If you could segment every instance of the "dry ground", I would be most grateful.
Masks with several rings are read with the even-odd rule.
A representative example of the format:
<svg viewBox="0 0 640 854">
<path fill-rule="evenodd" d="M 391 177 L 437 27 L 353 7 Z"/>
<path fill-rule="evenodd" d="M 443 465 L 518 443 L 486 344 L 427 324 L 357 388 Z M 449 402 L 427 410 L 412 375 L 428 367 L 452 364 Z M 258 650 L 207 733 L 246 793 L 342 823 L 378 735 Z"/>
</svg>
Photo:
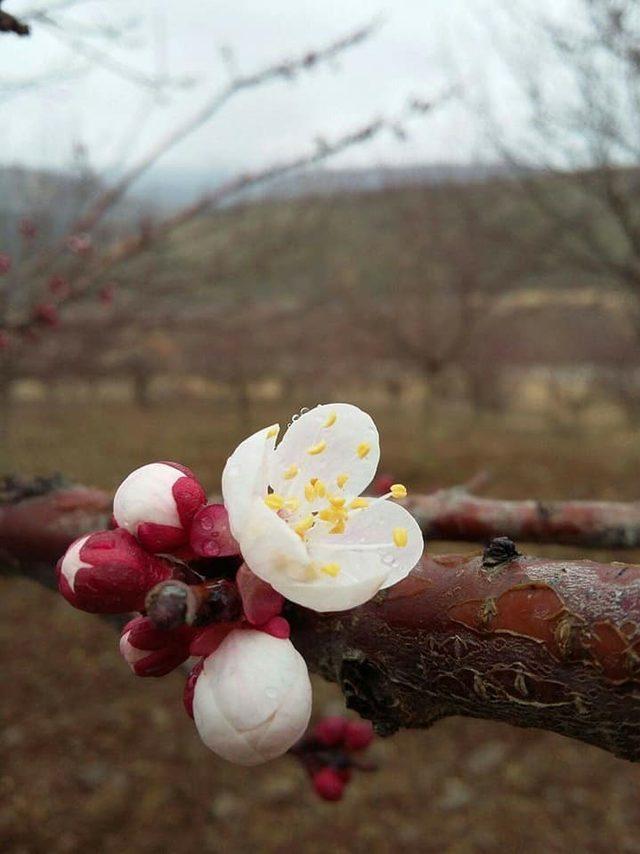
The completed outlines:
<svg viewBox="0 0 640 854">
<path fill-rule="evenodd" d="M 135 680 L 119 658 L 114 633 L 97 619 L 77 612 L 49 593 L 26 584 L 2 580 L 0 602 L 0 657 L 2 674 L 0 756 L 0 850 L 8 852 L 211 852 L 419 852 L 640 852 L 640 770 L 601 751 L 549 734 L 473 720 L 450 719 L 425 732 L 405 732 L 375 747 L 381 771 L 356 779 L 342 804 L 328 805 L 315 801 L 300 770 L 288 758 L 249 772 L 219 761 L 200 744 L 180 705 L 181 679 L 176 674 L 161 680 Z M 557 436 L 533 427 L 459 417 L 426 418 L 422 412 L 398 415 L 382 411 L 380 415 L 385 467 L 415 488 L 425 489 L 466 479 L 483 467 L 494 472 L 489 492 L 507 496 L 636 498 L 640 492 L 640 436 L 624 432 Z M 210 405 L 170 405 L 139 413 L 124 405 L 22 406 L 13 416 L 2 468 L 40 473 L 59 469 L 85 482 L 112 488 L 133 466 L 152 459 L 176 458 L 196 468 L 209 488 L 216 489 L 221 465 L 237 439 L 262 423 L 286 419 L 290 406 L 271 406 L 254 425 L 243 424 Z M 340 698 L 333 686 L 316 683 L 317 709 L 340 707 Z"/>
</svg>

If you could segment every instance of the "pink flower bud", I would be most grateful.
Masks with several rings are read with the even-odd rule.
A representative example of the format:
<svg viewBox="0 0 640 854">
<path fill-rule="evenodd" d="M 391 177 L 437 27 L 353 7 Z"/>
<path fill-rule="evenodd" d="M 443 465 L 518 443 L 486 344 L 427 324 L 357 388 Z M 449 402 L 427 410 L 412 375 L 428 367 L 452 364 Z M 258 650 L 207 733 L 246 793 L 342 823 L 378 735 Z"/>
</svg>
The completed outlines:
<svg viewBox="0 0 640 854">
<path fill-rule="evenodd" d="M 33 310 L 33 319 L 39 323 L 53 327 L 57 326 L 59 324 L 60 318 L 57 308 L 51 303 L 45 302 L 36 305 Z"/>
<path fill-rule="evenodd" d="M 78 234 L 72 235 L 67 239 L 67 248 L 73 253 L 77 255 L 81 255 L 90 253 L 92 249 L 92 243 L 91 236 L 86 233 L 82 233 Z"/>
<path fill-rule="evenodd" d="M 316 793 L 323 799 L 329 801 L 337 801 L 342 799 L 345 786 L 345 782 L 337 770 L 330 767 L 325 767 L 313 774 L 313 783 Z"/>
<path fill-rule="evenodd" d="M 37 228 L 34 222 L 27 218 L 23 218 L 19 224 L 19 231 L 23 238 L 28 239 L 32 239 L 36 236 L 37 232 Z"/>
<path fill-rule="evenodd" d="M 386 495 L 390 490 L 392 485 L 396 483 L 397 479 L 388 474 L 380 474 L 375 479 L 372 488 L 373 493 L 376 495 Z"/>
<path fill-rule="evenodd" d="M 100 301 L 103 305 L 108 306 L 112 304 L 114 299 L 115 293 L 115 285 L 112 283 L 106 285 L 101 288 L 98 295 Z"/>
<path fill-rule="evenodd" d="M 204 665 L 204 659 L 200 659 L 192 668 L 186 680 L 183 695 L 183 703 L 185 710 L 189 716 L 193 719 L 193 701 L 196 683 Z"/>
<path fill-rule="evenodd" d="M 290 626 L 287 620 L 280 616 L 275 616 L 260 626 L 260 630 L 274 637 L 281 639 L 288 639 L 290 636 Z"/>
<path fill-rule="evenodd" d="M 349 751 L 358 751 L 366 749 L 371 743 L 375 737 L 372 724 L 368 721 L 358 720 L 347 720 L 344 736 L 344 746 Z"/>
<path fill-rule="evenodd" d="M 158 583 L 173 577 L 173 571 L 169 563 L 145 552 L 133 536 L 123 528 L 94 533 L 75 540 L 57 565 L 59 591 L 75 607 L 92 613 L 120 613 L 143 609 L 146 593 Z"/>
<path fill-rule="evenodd" d="M 206 501 L 205 492 L 190 470 L 178 464 L 169 462 L 156 462 L 139 467 L 127 477 L 116 491 L 113 508 L 115 521 L 118 525 L 136 536 L 145 549 L 154 553 L 174 551 L 188 541 L 189 531 L 194 516 Z"/>
<path fill-rule="evenodd" d="M 166 675 L 185 661 L 189 656 L 189 645 L 194 633 L 193 629 L 187 626 L 182 626 L 176 629 L 164 631 L 156 628 L 148 617 L 139 616 L 125 625 L 120 641 L 120 651 L 134 673 L 142 677 L 158 677 Z"/>
<path fill-rule="evenodd" d="M 0 276 L 8 273 L 11 268 L 11 259 L 9 255 L 5 253 L 0 253 Z"/>
<path fill-rule="evenodd" d="M 324 747 L 334 747 L 342 744 L 346 732 L 347 722 L 345 718 L 338 716 L 330 716 L 322 719 L 316 724 L 313 730 L 313 735 Z"/>
<path fill-rule="evenodd" d="M 256 630 L 236 630 L 231 632 L 217 650 L 205 660 L 203 670 L 197 680 L 193 702 L 194 720 L 201 738 L 208 747 L 225 759 L 243 765 L 255 765 L 281 755 L 300 739 L 306 728 L 311 710 L 311 688 L 306 664 L 289 640 L 280 640 Z"/>
<path fill-rule="evenodd" d="M 246 564 L 242 564 L 237 572 L 236 580 L 242 601 L 245 617 L 252 625 L 261 626 L 281 614 L 284 602 L 284 597 L 272 588 L 271 585 L 257 577 Z"/>
<path fill-rule="evenodd" d="M 71 289 L 67 280 L 63 276 L 55 275 L 49 279 L 48 288 L 51 294 L 52 294 L 60 299 L 65 299 L 70 295 Z"/>
<path fill-rule="evenodd" d="M 193 518 L 190 530 L 190 547 L 197 556 L 211 558 L 232 556 L 239 554 L 240 550 L 237 542 L 232 535 L 229 526 L 228 514 L 223 504 L 208 504 L 198 510 Z"/>
</svg>

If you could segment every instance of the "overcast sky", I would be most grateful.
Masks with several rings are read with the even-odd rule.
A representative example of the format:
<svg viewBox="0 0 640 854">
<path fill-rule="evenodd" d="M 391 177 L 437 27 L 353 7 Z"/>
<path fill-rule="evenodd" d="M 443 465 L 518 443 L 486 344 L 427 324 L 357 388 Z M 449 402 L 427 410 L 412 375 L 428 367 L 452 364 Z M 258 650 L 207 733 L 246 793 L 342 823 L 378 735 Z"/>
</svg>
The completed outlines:
<svg viewBox="0 0 640 854">
<path fill-rule="evenodd" d="M 68 163 L 74 140 L 85 142 L 99 168 L 134 160 L 151 142 L 178 124 L 229 77 L 220 50 L 230 48 L 236 68 L 248 73 L 269 62 L 320 46 L 381 14 L 385 22 L 368 42 L 351 50 L 338 64 L 310 73 L 292 84 L 279 81 L 259 90 L 241 94 L 212 121 L 174 149 L 162 161 L 162 165 L 218 169 L 252 168 L 305 150 L 316 135 L 334 137 L 380 114 L 397 115 L 411 96 L 430 99 L 456 83 L 473 102 L 489 94 L 504 124 L 518 124 L 518 99 L 495 49 L 496 32 L 509 40 L 508 25 L 493 20 L 502 0 L 267 0 L 136 0 L 86 0 L 56 19 L 63 24 L 63 36 L 35 21 L 32 38 L 0 37 L 0 87 L 54 71 L 65 72 L 82 64 L 66 42 L 77 24 L 131 26 L 115 43 L 88 36 L 88 42 L 135 72 L 151 76 L 159 70 L 175 78 L 192 78 L 192 88 L 170 91 L 164 100 L 96 64 L 88 73 L 9 97 L 0 95 L 0 162 L 61 167 Z M 411 122 L 409 140 L 403 144 L 391 135 L 342 155 L 335 165 L 369 165 L 445 161 L 464 162 L 488 155 L 473 112 L 454 101 L 426 119 Z M 570 10 L 571 0 L 537 0 L 563 14 Z M 5 9 L 18 13 L 34 5 L 25 0 L 5 0 Z"/>
</svg>

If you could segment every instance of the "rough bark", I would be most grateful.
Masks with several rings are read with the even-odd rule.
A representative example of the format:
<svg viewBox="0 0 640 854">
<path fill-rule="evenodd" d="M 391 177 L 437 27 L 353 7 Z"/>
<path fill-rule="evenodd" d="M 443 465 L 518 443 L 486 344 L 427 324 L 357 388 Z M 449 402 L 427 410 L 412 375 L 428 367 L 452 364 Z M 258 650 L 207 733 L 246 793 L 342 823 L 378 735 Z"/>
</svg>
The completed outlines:
<svg viewBox="0 0 640 854">
<path fill-rule="evenodd" d="M 615 549 L 640 548 L 640 502 L 502 500 L 475 496 L 462 487 L 453 487 L 425 495 L 417 495 L 406 499 L 405 505 L 419 521 L 426 539 L 481 542 L 497 536 L 507 536 L 520 542 L 550 543 L 590 548 L 608 548 Z"/>
<path fill-rule="evenodd" d="M 389 734 L 401 727 L 427 727 L 444 716 L 460 714 L 555 731 L 597 745 L 631 761 L 640 758 L 640 566 L 543 559 L 519 555 L 507 537 L 494 540 L 481 556 L 427 556 L 406 580 L 362 607 L 344 613 L 323 615 L 290 606 L 294 641 L 312 669 L 339 683 L 349 705 L 374 722 L 379 732 Z M 54 587 L 52 564 L 72 538 L 105 525 L 109 516 L 110 497 L 100 491 L 42 483 L 34 485 L 8 484 L 0 494 L 0 545 L 4 567 Z"/>
</svg>

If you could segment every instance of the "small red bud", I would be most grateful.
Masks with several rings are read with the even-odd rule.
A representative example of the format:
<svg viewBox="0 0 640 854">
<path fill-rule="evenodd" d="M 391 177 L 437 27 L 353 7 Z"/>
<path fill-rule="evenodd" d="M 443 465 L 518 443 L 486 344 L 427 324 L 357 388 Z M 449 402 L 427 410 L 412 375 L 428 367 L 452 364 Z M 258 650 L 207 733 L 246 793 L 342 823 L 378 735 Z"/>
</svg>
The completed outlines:
<svg viewBox="0 0 640 854">
<path fill-rule="evenodd" d="M 348 720 L 346 724 L 344 735 L 344 745 L 347 750 L 352 751 L 356 751 L 363 750 L 369 746 L 374 738 L 374 731 L 371 723 L 367 721 L 355 720 Z"/>
<path fill-rule="evenodd" d="M 10 340 L 8 335 L 2 330 L 0 330 L 0 351 L 3 351 L 9 348 L 10 344 Z"/>
<path fill-rule="evenodd" d="M 325 767 L 313 775 L 313 783 L 316 793 L 323 799 L 329 801 L 340 801 L 344 793 L 345 783 L 341 778 L 339 773 L 334 769 L 329 767 Z"/>
<path fill-rule="evenodd" d="M 67 280 L 63 276 L 55 275 L 49 279 L 48 288 L 51 294 L 61 299 L 65 299 L 71 294 L 71 289 Z"/>
<path fill-rule="evenodd" d="M 347 722 L 345 718 L 338 716 L 330 716 L 324 718 L 317 723 L 313 730 L 313 735 L 324 747 L 334 747 L 342 744 L 346 732 Z"/>
<path fill-rule="evenodd" d="M 8 273 L 11 268 L 11 259 L 9 255 L 5 253 L 0 253 L 0 276 Z"/>
<path fill-rule="evenodd" d="M 390 490 L 392 485 L 396 483 L 397 479 L 388 474 L 380 474 L 374 481 L 372 489 L 375 495 L 386 495 Z"/>
<path fill-rule="evenodd" d="M 106 285 L 101 288 L 98 295 L 100 301 L 103 305 L 108 306 L 112 304 L 114 300 L 115 294 L 115 285 L 112 283 Z"/>
<path fill-rule="evenodd" d="M 67 247 L 73 254 L 80 255 L 85 255 L 91 252 L 92 248 L 92 244 L 91 235 L 84 233 L 72 235 L 67 239 Z"/>
<path fill-rule="evenodd" d="M 36 236 L 37 232 L 37 228 L 34 222 L 27 218 L 23 218 L 19 224 L 19 231 L 23 238 L 28 239 L 32 239 Z"/>
<path fill-rule="evenodd" d="M 196 512 L 191 523 L 189 538 L 191 548 L 197 556 L 209 558 L 226 557 L 239 554 L 239 546 L 230 531 L 228 514 L 223 504 L 207 504 Z"/>
<path fill-rule="evenodd" d="M 60 318 L 57 308 L 51 303 L 38 303 L 33 310 L 33 317 L 36 322 L 53 327 L 58 326 Z"/>
</svg>

